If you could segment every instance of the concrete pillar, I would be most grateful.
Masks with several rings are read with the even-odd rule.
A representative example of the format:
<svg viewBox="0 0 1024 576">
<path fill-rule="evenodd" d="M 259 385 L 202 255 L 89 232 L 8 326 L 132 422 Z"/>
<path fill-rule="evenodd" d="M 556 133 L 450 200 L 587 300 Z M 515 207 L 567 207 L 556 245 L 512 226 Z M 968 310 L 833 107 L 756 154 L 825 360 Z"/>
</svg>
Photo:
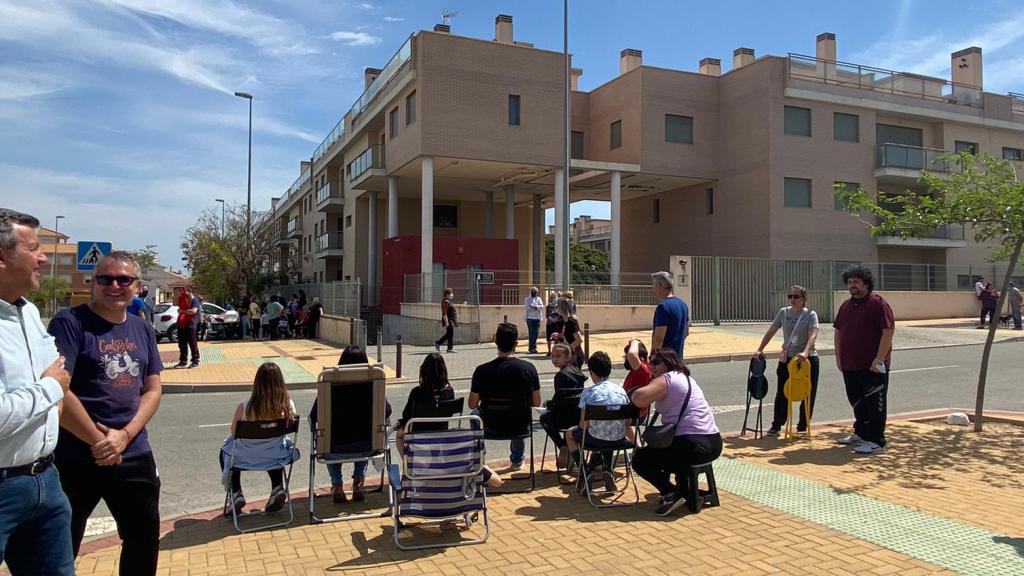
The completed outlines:
<svg viewBox="0 0 1024 576">
<path fill-rule="evenodd" d="M 617 171 L 611 171 L 610 202 L 611 235 L 610 246 L 611 285 L 614 287 L 612 291 L 612 304 L 618 304 L 619 292 L 617 288 L 620 284 L 621 262 L 621 173 Z"/>
<path fill-rule="evenodd" d="M 494 234 L 493 228 L 494 196 L 494 190 L 487 190 L 485 193 L 485 209 L 484 232 L 485 238 L 493 238 Z"/>
<path fill-rule="evenodd" d="M 540 194 L 533 194 L 533 284 L 539 284 L 545 269 L 544 248 L 544 204 L 542 203 Z"/>
<path fill-rule="evenodd" d="M 555 222 L 555 244 L 554 248 L 555 282 L 557 286 L 564 286 L 568 279 L 563 276 L 563 263 L 568 261 L 568 255 L 565 251 L 565 244 L 564 239 L 569 231 L 565 229 L 564 222 L 564 216 L 569 207 L 565 203 L 563 184 L 563 168 L 556 168 L 554 172 Z"/>
<path fill-rule="evenodd" d="M 369 193 L 368 215 L 367 238 L 368 277 L 367 284 L 367 304 L 371 306 L 377 304 L 376 293 L 378 284 L 377 277 L 377 215 L 378 193 L 374 191 Z"/>
<path fill-rule="evenodd" d="M 423 292 L 422 297 L 428 299 L 432 298 L 432 287 L 433 257 L 432 251 L 433 231 L 433 186 L 434 182 L 433 157 L 423 156 L 421 162 L 421 272 L 423 280 Z"/>
<path fill-rule="evenodd" d="M 388 222 L 387 237 L 391 238 L 399 235 L 398 226 L 398 208 L 399 204 L 398 193 L 398 180 L 397 176 L 388 176 Z"/>
<path fill-rule="evenodd" d="M 511 184 L 505 186 L 505 239 L 515 239 L 515 186 Z"/>
</svg>

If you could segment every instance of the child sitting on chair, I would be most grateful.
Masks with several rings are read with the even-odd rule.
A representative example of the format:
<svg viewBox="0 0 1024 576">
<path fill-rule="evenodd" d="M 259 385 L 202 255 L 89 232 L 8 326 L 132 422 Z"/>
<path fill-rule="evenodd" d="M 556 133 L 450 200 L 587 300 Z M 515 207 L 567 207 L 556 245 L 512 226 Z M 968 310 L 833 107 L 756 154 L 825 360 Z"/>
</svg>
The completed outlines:
<svg viewBox="0 0 1024 576">
<path fill-rule="evenodd" d="M 257 371 L 249 400 L 238 405 L 232 419 L 231 428 L 232 435 L 227 437 L 220 451 L 220 460 L 225 483 L 230 482 L 231 494 L 224 510 L 224 516 L 231 517 L 233 508 L 236 513 L 241 513 L 246 503 L 240 484 L 240 469 L 230 468 L 232 448 L 235 454 L 235 463 L 245 468 L 266 468 L 271 481 L 272 490 L 265 507 L 265 512 L 275 512 L 283 508 L 287 499 L 284 486 L 284 467 L 298 457 L 291 437 L 287 435 L 277 438 L 261 440 L 234 439 L 236 424 L 240 421 L 267 421 L 295 418 L 296 409 L 288 394 L 283 374 L 277 364 L 266 362 Z"/>
</svg>

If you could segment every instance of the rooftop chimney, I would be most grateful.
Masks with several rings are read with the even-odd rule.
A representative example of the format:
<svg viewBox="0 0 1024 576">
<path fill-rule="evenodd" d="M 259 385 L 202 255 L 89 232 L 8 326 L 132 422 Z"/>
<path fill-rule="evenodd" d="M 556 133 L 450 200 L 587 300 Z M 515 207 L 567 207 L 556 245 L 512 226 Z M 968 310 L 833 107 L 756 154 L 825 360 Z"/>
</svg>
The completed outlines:
<svg viewBox="0 0 1024 576">
<path fill-rule="evenodd" d="M 364 71 L 364 88 L 368 88 L 376 78 L 380 75 L 381 71 L 380 69 L 372 68 L 367 67 Z"/>
<path fill-rule="evenodd" d="M 624 74 L 634 69 L 639 68 L 642 64 L 642 50 L 628 48 L 621 51 L 620 56 L 620 75 Z"/>
<path fill-rule="evenodd" d="M 699 63 L 699 73 L 703 75 L 716 76 L 721 76 L 721 63 L 720 59 L 707 57 L 700 60 Z"/>
<path fill-rule="evenodd" d="M 827 32 L 818 35 L 816 41 L 816 58 L 820 60 L 836 61 L 836 38 L 834 33 Z"/>
<path fill-rule="evenodd" d="M 732 68 L 737 69 L 749 64 L 755 60 L 755 51 L 751 48 L 741 47 L 734 50 L 733 55 L 733 63 Z"/>
<path fill-rule="evenodd" d="M 510 44 L 514 44 L 513 31 L 513 19 L 511 15 L 499 14 L 495 20 L 495 41 L 501 43 Z"/>
<path fill-rule="evenodd" d="M 579 68 L 570 68 L 570 87 L 572 91 L 578 91 L 579 78 L 583 75 L 583 69 Z"/>
<path fill-rule="evenodd" d="M 954 83 L 983 88 L 982 48 L 974 46 L 968 48 L 952 53 L 951 58 L 951 78 Z"/>
<path fill-rule="evenodd" d="M 451 25 L 439 23 L 434 25 L 433 31 L 435 32 L 449 34 L 451 29 Z"/>
</svg>

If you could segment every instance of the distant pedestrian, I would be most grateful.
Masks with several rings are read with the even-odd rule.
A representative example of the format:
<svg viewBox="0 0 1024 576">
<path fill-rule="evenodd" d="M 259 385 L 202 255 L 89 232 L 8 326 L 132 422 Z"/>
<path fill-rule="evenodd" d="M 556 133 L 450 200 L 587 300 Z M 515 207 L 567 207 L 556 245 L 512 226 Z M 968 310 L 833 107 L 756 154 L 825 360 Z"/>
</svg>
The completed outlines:
<svg viewBox="0 0 1024 576">
<path fill-rule="evenodd" d="M 268 312 L 265 311 L 261 313 L 260 319 L 260 323 L 262 332 L 261 339 L 266 340 L 270 338 L 270 321 Z"/>
<path fill-rule="evenodd" d="M 684 362 L 684 342 L 689 333 L 689 313 L 687 304 L 681 299 L 674 295 L 674 284 L 672 274 L 662 271 L 652 274 L 652 285 L 655 295 L 659 302 L 655 311 L 653 326 L 651 353 L 659 350 L 664 347 L 672 348 L 676 353 L 680 361 Z"/>
<path fill-rule="evenodd" d="M 543 299 L 539 297 L 539 289 L 533 286 L 530 291 L 530 296 L 524 300 L 525 318 L 528 328 L 529 340 L 528 349 L 528 353 L 534 354 L 538 353 L 537 346 L 537 342 L 541 320 L 544 315 L 544 309 L 545 307 Z"/>
<path fill-rule="evenodd" d="M 299 308 L 304 308 L 308 305 L 307 296 L 303 289 L 299 289 L 298 292 L 297 300 Z"/>
<path fill-rule="evenodd" d="M 238 311 L 240 327 L 240 337 L 244 340 L 250 331 L 250 324 L 248 316 L 250 300 L 248 294 L 242 297 Z"/>
<path fill-rule="evenodd" d="M 140 294 L 144 301 L 146 306 L 146 317 L 148 322 L 152 325 L 153 323 L 153 313 L 156 303 L 156 299 L 148 285 L 143 285 Z"/>
<path fill-rule="evenodd" d="M 261 328 L 262 324 L 261 319 L 262 314 L 260 305 L 256 298 L 252 298 L 247 309 L 247 313 L 252 330 L 252 338 L 255 340 L 259 340 L 261 335 Z"/>
<path fill-rule="evenodd" d="M 287 319 L 288 333 L 292 335 L 296 334 L 296 327 L 298 320 L 298 313 L 300 308 L 298 298 L 296 294 L 292 294 L 287 304 Z"/>
<path fill-rule="evenodd" d="M 546 326 L 546 334 L 547 356 L 551 357 L 551 340 L 555 334 L 561 333 L 564 324 L 558 311 L 558 304 L 559 296 L 557 292 L 551 291 L 548 295 L 548 301 L 545 308 Z"/>
<path fill-rule="evenodd" d="M 146 318 L 145 311 L 146 307 L 144 299 L 139 295 L 135 295 L 131 300 L 127 308 L 127 313 L 133 316 L 137 316 L 145 320 Z"/>
<path fill-rule="evenodd" d="M 281 297 L 276 295 L 271 297 L 266 309 L 269 320 L 269 339 L 276 340 L 280 334 L 279 326 L 284 312 L 284 307 L 279 300 Z"/>
<path fill-rule="evenodd" d="M 835 355 L 838 369 L 842 372 L 848 400 L 853 408 L 855 421 L 853 433 L 838 440 L 840 444 L 855 446 L 854 452 L 865 454 L 877 453 L 885 448 L 885 428 L 887 413 L 887 396 L 892 344 L 895 324 L 891 307 L 881 296 L 873 293 L 873 275 L 869 269 L 857 265 L 844 271 L 843 276 L 852 297 L 844 301 L 837 313 L 833 324 Z"/>
<path fill-rule="evenodd" d="M 985 328 L 986 317 L 992 325 L 998 325 L 998 316 L 996 310 L 1000 294 L 989 281 L 980 293 L 981 306 L 982 305 L 980 316 L 980 324 L 977 328 Z"/>
<path fill-rule="evenodd" d="M 179 293 L 177 301 L 178 309 L 177 330 L 178 334 L 179 362 L 175 368 L 195 367 L 199 365 L 200 357 L 198 346 L 198 325 L 200 321 L 201 302 L 193 295 L 191 287 L 185 287 L 179 288 Z M 191 351 L 191 363 L 187 363 L 189 351 Z"/>
<path fill-rule="evenodd" d="M 1017 288 L 1013 282 L 1010 281 L 1008 297 L 1010 305 L 1012 318 L 1014 323 L 1014 330 L 1020 330 L 1024 329 L 1022 326 L 1022 304 L 1024 304 L 1024 296 L 1021 291 Z"/>
<path fill-rule="evenodd" d="M 40 289 L 40 274 L 48 259 L 37 238 L 38 220 L 32 216 L 0 208 L 0 375 L 0 402 L 4 408 L 0 428 L 0 535 L 0 558 L 13 576 L 31 576 L 40 575 L 73 576 L 75 572 L 70 526 L 71 510 L 53 463 L 62 403 L 71 380 L 52 338 L 47 335 L 36 307 L 25 297 Z"/>
<path fill-rule="evenodd" d="M 445 330 L 445 334 L 435 342 L 435 350 L 440 351 L 440 344 L 447 342 L 446 352 L 450 353 L 454 352 L 453 344 L 454 340 L 454 328 L 457 324 L 457 313 L 454 304 L 454 291 L 450 288 L 445 288 L 442 302 L 441 303 L 441 325 Z"/>
<path fill-rule="evenodd" d="M 573 362 L 576 367 L 581 370 L 586 360 L 586 355 L 583 349 L 583 336 L 577 316 L 572 309 L 572 305 L 569 300 L 562 298 L 559 302 L 559 313 L 562 319 L 563 329 L 561 334 L 566 344 L 569 345 L 573 353 Z"/>
<path fill-rule="evenodd" d="M 312 339 L 317 338 L 319 321 L 322 315 L 322 306 L 319 297 L 313 297 L 312 302 L 309 307 L 306 320 L 306 337 Z"/>
</svg>

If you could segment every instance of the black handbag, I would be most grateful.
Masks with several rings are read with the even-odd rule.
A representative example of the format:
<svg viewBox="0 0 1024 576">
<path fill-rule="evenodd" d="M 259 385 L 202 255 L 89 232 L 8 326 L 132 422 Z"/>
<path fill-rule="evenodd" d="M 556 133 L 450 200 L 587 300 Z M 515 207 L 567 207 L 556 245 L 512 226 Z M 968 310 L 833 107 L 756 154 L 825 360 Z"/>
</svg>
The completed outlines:
<svg viewBox="0 0 1024 576">
<path fill-rule="evenodd" d="M 688 376 L 687 381 L 688 389 L 679 414 L 677 421 L 672 424 L 648 425 L 641 436 L 646 446 L 653 448 L 668 448 L 673 442 L 677 425 L 684 415 L 691 396 L 692 388 Z M 659 415 L 656 410 L 651 420 L 652 423 L 657 420 Z"/>
</svg>

